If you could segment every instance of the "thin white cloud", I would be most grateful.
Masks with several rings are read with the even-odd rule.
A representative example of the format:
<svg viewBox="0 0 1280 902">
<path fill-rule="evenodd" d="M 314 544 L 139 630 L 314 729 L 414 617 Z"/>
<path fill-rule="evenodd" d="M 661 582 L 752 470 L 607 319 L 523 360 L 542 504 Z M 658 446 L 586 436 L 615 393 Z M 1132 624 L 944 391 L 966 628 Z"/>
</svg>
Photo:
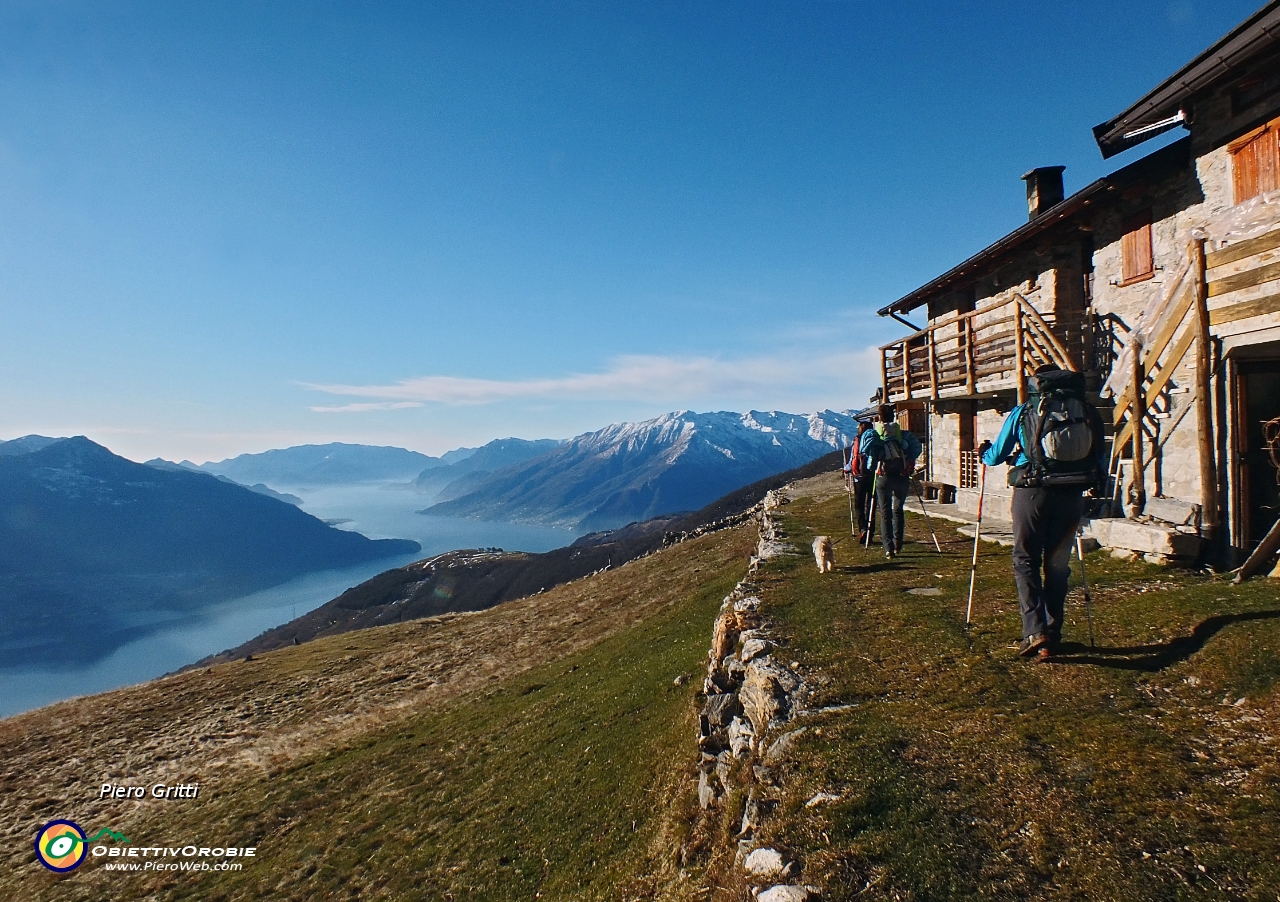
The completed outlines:
<svg viewBox="0 0 1280 902">
<path fill-rule="evenodd" d="M 875 379 L 873 349 L 810 356 L 802 349 L 783 354 L 731 360 L 709 357 L 626 356 L 615 359 L 603 372 L 570 374 L 558 377 L 516 380 L 497 380 L 442 376 L 422 376 L 384 385 L 303 384 L 305 388 L 332 395 L 361 398 L 369 401 L 333 407 L 312 407 L 321 412 L 358 412 L 435 404 L 456 405 L 480 405 L 515 400 L 576 401 L 609 401 L 636 400 L 681 406 L 716 398 L 733 399 L 803 393 L 840 393 L 840 387 Z"/>
<path fill-rule="evenodd" d="M 402 402 L 379 402 L 357 403 L 335 406 L 315 406 L 309 407 L 313 412 L 330 413 L 354 413 L 385 410 L 391 410 L 423 407 L 423 403 L 416 401 L 406 401 Z"/>
</svg>

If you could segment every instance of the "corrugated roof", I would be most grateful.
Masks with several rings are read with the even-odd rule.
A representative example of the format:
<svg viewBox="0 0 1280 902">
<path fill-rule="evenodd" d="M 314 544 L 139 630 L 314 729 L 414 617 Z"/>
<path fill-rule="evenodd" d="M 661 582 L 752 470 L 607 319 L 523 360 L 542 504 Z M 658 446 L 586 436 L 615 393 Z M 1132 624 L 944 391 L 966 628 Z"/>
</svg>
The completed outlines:
<svg viewBox="0 0 1280 902">
<path fill-rule="evenodd" d="M 1238 26 L 1119 115 L 1093 128 L 1095 139 L 1105 160 L 1180 124 L 1172 119 L 1179 114 L 1188 99 L 1220 79 L 1228 77 L 1262 53 L 1280 42 L 1280 0 L 1273 0 Z"/>
</svg>

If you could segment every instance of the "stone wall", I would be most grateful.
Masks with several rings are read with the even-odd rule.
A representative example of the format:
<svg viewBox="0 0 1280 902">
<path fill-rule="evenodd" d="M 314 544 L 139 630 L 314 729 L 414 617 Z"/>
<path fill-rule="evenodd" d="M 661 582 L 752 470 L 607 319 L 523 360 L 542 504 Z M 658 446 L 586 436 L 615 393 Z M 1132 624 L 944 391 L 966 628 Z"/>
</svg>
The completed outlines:
<svg viewBox="0 0 1280 902">
<path fill-rule="evenodd" d="M 787 662 L 771 634 L 769 622 L 760 611 L 761 602 L 752 586 L 752 576 L 759 561 L 798 553 L 786 535 L 777 514 L 787 499 L 783 491 L 769 491 L 758 511 L 760 531 L 757 553 L 750 563 L 748 576 L 725 598 L 714 625 L 703 692 L 705 699 L 699 714 L 698 802 L 703 810 L 717 809 L 732 792 L 746 796 L 734 866 L 754 889 L 760 902 L 801 902 L 819 897 L 820 889 L 799 883 L 799 866 L 776 849 L 756 847 L 755 835 L 761 822 L 776 808 L 781 777 L 780 766 L 804 728 L 795 725 L 803 714 L 807 689 L 798 662 Z"/>
</svg>

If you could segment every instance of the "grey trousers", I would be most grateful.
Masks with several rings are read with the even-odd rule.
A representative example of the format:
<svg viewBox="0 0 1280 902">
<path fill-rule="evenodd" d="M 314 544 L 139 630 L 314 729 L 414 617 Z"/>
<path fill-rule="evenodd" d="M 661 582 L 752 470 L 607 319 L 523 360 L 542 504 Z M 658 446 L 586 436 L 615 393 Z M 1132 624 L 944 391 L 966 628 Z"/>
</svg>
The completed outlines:
<svg viewBox="0 0 1280 902">
<path fill-rule="evenodd" d="M 881 536 L 883 548 L 887 552 L 901 550 L 905 525 L 904 505 L 911 484 L 908 476 L 886 476 L 882 475 L 877 477 L 876 488 L 876 502 L 880 509 Z"/>
<path fill-rule="evenodd" d="M 1080 489 L 1013 488 L 1012 513 L 1014 537 L 1013 568 L 1019 595 L 1023 637 L 1044 634 L 1055 642 L 1061 637 L 1065 600 L 1070 572 L 1070 555 L 1083 510 L 1083 501 Z"/>
</svg>

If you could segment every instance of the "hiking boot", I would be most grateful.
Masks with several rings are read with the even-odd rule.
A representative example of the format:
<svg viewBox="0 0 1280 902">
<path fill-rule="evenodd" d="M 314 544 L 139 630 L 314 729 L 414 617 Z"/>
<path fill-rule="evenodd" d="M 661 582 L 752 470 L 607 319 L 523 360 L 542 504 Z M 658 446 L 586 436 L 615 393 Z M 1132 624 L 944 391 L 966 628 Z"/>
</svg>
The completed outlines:
<svg viewBox="0 0 1280 902">
<path fill-rule="evenodd" d="M 1048 636 L 1038 633 L 1023 638 L 1018 647 L 1018 654 L 1024 657 L 1028 657 L 1039 652 L 1041 649 L 1046 647 L 1048 642 Z"/>
</svg>

